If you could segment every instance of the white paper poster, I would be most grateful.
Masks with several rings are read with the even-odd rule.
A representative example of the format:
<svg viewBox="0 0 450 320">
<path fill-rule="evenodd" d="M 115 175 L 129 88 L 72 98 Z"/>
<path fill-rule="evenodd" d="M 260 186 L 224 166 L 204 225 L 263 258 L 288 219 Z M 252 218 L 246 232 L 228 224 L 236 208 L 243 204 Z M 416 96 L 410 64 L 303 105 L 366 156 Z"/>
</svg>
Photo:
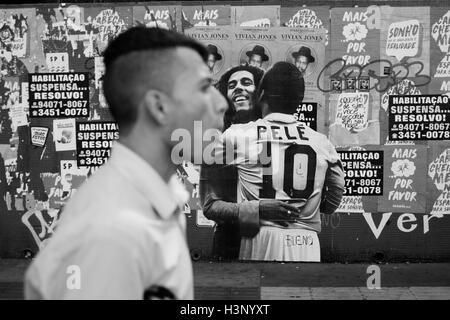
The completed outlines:
<svg viewBox="0 0 450 320">
<path fill-rule="evenodd" d="M 76 150 L 76 142 L 75 123 L 75 119 L 58 119 L 53 121 L 53 133 L 56 151 L 65 151 Z"/>
</svg>

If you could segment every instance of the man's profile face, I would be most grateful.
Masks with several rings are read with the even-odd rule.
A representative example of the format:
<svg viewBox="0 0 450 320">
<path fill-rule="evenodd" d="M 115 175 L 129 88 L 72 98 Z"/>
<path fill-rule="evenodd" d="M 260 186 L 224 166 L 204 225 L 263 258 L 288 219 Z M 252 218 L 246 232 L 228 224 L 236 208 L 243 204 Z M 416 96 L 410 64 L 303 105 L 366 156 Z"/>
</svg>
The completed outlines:
<svg viewBox="0 0 450 320">
<path fill-rule="evenodd" d="M 304 56 L 300 55 L 295 59 L 295 65 L 302 74 L 303 75 L 304 75 L 309 64 L 308 58 Z"/>
<path fill-rule="evenodd" d="M 254 79 L 253 74 L 247 71 L 237 71 L 231 75 L 228 81 L 227 91 L 227 95 L 228 99 L 232 102 L 234 106 L 236 111 L 243 110 L 248 110 L 253 108 L 253 96 L 255 89 Z"/>
<path fill-rule="evenodd" d="M 199 136 L 194 134 L 194 121 L 201 121 L 201 127 L 203 131 L 213 128 L 220 129 L 223 127 L 223 118 L 227 105 L 226 100 L 212 84 L 212 79 L 208 67 L 197 52 L 189 48 L 177 48 L 174 55 L 176 56 L 178 68 L 174 78 L 171 101 L 173 102 L 169 121 L 170 121 L 170 130 L 185 129 L 189 131 L 192 137 Z M 194 141 L 193 139 L 192 144 L 201 143 L 203 141 Z M 192 159 L 186 159 L 185 160 L 192 161 Z M 203 148 L 194 148 L 198 150 Z"/>
<path fill-rule="evenodd" d="M 213 71 L 214 65 L 215 67 L 216 60 L 215 56 L 213 54 L 209 54 L 208 57 L 207 62 L 208 68 L 209 66 L 210 71 Z"/>
<path fill-rule="evenodd" d="M 249 60 L 249 64 L 250 66 L 254 66 L 260 68 L 262 64 L 262 58 L 261 56 L 257 54 L 252 54 Z"/>
</svg>

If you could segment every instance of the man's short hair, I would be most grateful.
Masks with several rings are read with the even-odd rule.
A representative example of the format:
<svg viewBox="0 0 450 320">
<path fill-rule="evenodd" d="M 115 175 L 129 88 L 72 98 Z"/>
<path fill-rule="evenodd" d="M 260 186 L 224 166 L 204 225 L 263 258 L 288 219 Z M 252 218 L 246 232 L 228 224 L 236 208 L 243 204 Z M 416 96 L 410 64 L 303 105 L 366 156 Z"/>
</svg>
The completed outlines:
<svg viewBox="0 0 450 320">
<path fill-rule="evenodd" d="M 296 111 L 296 109 L 303 100 L 305 87 L 303 77 L 297 67 L 291 63 L 285 62 L 277 62 L 272 68 L 268 70 L 264 76 L 258 89 L 258 95 L 269 104 L 270 111 L 283 113 L 292 114 Z"/>
<path fill-rule="evenodd" d="M 111 41 L 103 54 L 105 67 L 105 71 L 103 87 L 105 97 L 109 105 L 111 113 L 122 130 L 135 122 L 137 115 L 137 108 L 144 91 L 150 89 L 157 89 L 171 93 L 173 81 L 170 77 L 176 74 L 175 70 L 170 70 L 173 66 L 169 59 L 173 58 L 172 50 L 180 47 L 189 48 L 198 53 L 206 63 L 208 52 L 204 46 L 193 39 L 174 31 L 157 28 L 149 28 L 140 26 L 130 28 Z M 127 61 L 120 59 L 128 55 Z"/>
</svg>

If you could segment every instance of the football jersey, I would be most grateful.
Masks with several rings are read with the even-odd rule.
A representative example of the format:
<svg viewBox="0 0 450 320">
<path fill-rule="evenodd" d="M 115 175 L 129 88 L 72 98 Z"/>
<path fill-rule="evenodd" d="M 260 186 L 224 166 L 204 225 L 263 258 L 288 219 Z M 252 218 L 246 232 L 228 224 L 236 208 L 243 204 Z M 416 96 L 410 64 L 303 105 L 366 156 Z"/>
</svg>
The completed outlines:
<svg viewBox="0 0 450 320">
<path fill-rule="evenodd" d="M 302 228 L 320 232 L 321 228 L 319 211 L 324 184 L 328 176 L 328 169 L 331 164 L 337 164 L 340 160 L 334 147 L 326 136 L 311 129 L 305 123 L 297 121 L 292 115 L 279 113 L 272 113 L 262 119 L 244 124 L 237 124 L 230 127 L 222 134 L 221 141 L 215 151 L 216 159 L 223 159 L 227 165 L 235 165 L 238 169 L 237 202 L 265 199 L 273 199 L 286 200 L 300 209 L 300 216 L 288 223 L 272 220 L 268 221 L 262 220 L 261 225 L 291 228 Z"/>
</svg>

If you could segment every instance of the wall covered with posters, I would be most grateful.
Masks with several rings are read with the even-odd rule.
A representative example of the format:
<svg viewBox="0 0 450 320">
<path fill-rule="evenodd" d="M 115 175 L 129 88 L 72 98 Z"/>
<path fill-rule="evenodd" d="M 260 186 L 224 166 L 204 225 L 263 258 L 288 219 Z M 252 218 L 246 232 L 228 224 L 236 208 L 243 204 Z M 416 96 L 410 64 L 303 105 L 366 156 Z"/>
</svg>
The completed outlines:
<svg viewBox="0 0 450 320">
<path fill-rule="evenodd" d="M 265 71 L 278 61 L 288 61 L 297 65 L 299 56 L 308 57 L 304 71 L 305 97 L 295 116 L 328 137 L 337 148 L 346 171 L 346 194 L 337 212 L 328 216 L 322 215 L 322 232 L 319 236 L 323 261 L 416 260 L 450 260 L 450 108 L 450 7 L 405 7 L 383 6 L 354 7 L 259 5 L 189 5 L 145 2 L 128 4 L 67 4 L 63 7 L 40 5 L 0 8 L 0 258 L 17 257 L 35 253 L 43 247 L 56 228 L 64 205 L 83 183 L 109 157 L 111 144 L 118 138 L 118 128 L 113 121 L 102 93 L 103 64 L 101 54 L 110 40 L 131 26 L 140 25 L 178 30 L 204 43 L 211 53 L 210 69 L 215 82 L 231 67 L 249 63 L 256 52 L 260 55 L 259 67 Z M 178 170 L 192 196 L 185 209 L 188 219 L 188 238 L 194 258 L 208 258 L 211 254 L 214 223 L 204 217 L 199 202 L 199 168 L 187 162 Z"/>
</svg>

